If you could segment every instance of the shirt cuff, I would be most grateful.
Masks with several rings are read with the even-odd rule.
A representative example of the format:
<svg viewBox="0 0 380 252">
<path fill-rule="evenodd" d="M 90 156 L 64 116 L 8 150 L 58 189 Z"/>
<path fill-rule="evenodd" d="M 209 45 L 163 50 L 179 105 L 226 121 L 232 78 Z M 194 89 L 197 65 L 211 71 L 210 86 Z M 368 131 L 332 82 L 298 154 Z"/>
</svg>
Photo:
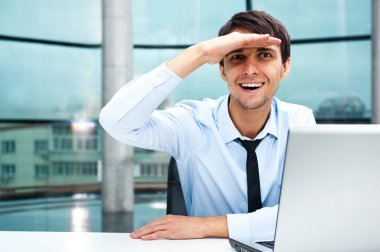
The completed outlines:
<svg viewBox="0 0 380 252">
<path fill-rule="evenodd" d="M 227 217 L 227 223 L 228 227 L 229 237 L 235 240 L 244 241 L 250 240 L 249 219 L 249 215 L 247 214 L 228 214 Z"/>
<path fill-rule="evenodd" d="M 227 221 L 229 233 L 229 237 L 233 239 L 238 240 L 244 241 L 248 240 L 256 242 L 261 241 L 273 241 L 275 232 L 276 222 L 277 217 L 278 206 L 263 208 L 252 213 L 242 214 L 227 214 Z"/>
</svg>

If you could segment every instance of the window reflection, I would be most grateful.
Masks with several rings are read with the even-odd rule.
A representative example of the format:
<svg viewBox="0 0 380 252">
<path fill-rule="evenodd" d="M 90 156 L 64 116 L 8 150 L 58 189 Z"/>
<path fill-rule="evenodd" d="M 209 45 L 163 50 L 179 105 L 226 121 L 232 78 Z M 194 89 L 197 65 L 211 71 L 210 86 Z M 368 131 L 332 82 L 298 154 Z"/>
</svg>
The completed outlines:
<svg viewBox="0 0 380 252">
<path fill-rule="evenodd" d="M 350 41 L 348 42 L 339 42 L 308 44 L 297 44 L 292 46 L 292 68 L 288 77 L 281 82 L 277 95 L 281 99 L 290 102 L 305 105 L 313 109 L 316 120 L 340 120 L 344 119 L 350 121 L 370 119 L 371 115 L 371 41 Z"/>
<path fill-rule="evenodd" d="M 0 179 L 3 184 L 7 184 L 8 183 L 15 178 L 16 168 L 17 167 L 13 164 L 1 164 L 1 168 Z"/>
<path fill-rule="evenodd" d="M 2 153 L 0 157 L 0 197 L 21 197 L 42 195 L 46 193 L 60 194 L 65 193 L 71 193 L 79 191 L 90 192 L 99 192 L 100 186 L 98 179 L 98 162 L 101 158 L 101 135 L 99 132 L 99 127 L 93 122 L 81 124 L 80 128 L 69 123 L 43 124 L 0 124 L 0 139 Z"/>
<path fill-rule="evenodd" d="M 1 152 L 2 154 L 13 153 L 15 152 L 16 144 L 15 146 L 15 141 L 13 140 L 5 140 L 1 141 Z"/>
<path fill-rule="evenodd" d="M 291 35 L 292 39 L 313 38 L 339 37 L 346 36 L 371 34 L 371 17 L 370 12 L 371 4 L 371 0 L 324 0 L 314 1 L 292 0 L 285 1 L 269 0 L 252 0 L 255 9 L 266 11 L 281 20 L 287 27 Z"/>
<path fill-rule="evenodd" d="M 71 227 L 71 231 L 74 232 L 87 232 L 89 229 L 89 214 L 87 209 L 85 208 L 79 207 L 75 207 L 72 211 L 71 217 L 72 215 Z"/>
</svg>

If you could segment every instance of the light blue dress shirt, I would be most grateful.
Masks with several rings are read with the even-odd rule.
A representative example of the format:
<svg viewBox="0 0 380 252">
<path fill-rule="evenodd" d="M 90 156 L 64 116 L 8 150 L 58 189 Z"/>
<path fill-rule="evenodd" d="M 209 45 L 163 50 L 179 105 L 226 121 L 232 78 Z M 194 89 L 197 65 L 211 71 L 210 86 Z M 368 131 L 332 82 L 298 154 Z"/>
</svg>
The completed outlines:
<svg viewBox="0 0 380 252">
<path fill-rule="evenodd" d="M 223 96 L 216 100 L 206 99 L 202 101 L 186 100 L 179 103 L 174 107 L 164 110 L 156 110 L 158 106 L 183 79 L 168 69 L 164 63 L 143 76 L 139 77 L 122 87 L 102 110 L 99 117 L 100 123 L 108 133 L 116 139 L 129 145 L 166 152 L 176 159 L 187 209 L 189 216 L 216 216 L 227 215 L 228 228 L 230 237 L 239 240 L 248 239 L 256 241 L 265 240 L 273 240 L 274 236 L 283 169 L 288 130 L 293 125 L 316 124 L 311 110 L 303 106 L 286 103 L 274 97 L 272 102 L 270 116 L 263 130 L 257 135 L 256 139 L 264 138 L 256 150 L 259 168 L 262 204 L 263 208 L 251 213 L 247 213 L 248 206 L 247 202 L 246 151 L 236 138 L 244 139 L 234 125 L 229 115 L 228 108 L 228 96 Z"/>
</svg>

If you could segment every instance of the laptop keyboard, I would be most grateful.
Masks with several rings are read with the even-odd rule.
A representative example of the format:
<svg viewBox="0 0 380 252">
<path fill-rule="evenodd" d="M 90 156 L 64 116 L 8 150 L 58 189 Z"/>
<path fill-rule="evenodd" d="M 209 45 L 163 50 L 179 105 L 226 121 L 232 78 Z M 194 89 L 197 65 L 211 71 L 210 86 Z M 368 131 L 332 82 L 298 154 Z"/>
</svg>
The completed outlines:
<svg viewBox="0 0 380 252">
<path fill-rule="evenodd" d="M 262 242 L 256 242 L 259 244 L 269 248 L 274 249 L 274 241 L 266 241 Z"/>
</svg>

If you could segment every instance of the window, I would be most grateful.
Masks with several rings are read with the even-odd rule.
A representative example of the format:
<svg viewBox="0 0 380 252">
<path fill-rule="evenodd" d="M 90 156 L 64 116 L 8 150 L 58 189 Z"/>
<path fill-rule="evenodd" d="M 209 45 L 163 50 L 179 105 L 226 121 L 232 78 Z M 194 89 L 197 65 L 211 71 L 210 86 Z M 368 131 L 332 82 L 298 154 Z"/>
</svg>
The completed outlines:
<svg viewBox="0 0 380 252">
<path fill-rule="evenodd" d="M 89 151 L 98 150 L 98 137 L 96 136 L 81 136 L 79 139 L 78 137 L 76 142 L 77 146 L 77 149 L 80 150 Z"/>
<path fill-rule="evenodd" d="M 46 154 L 48 151 L 48 140 L 35 140 L 34 143 L 35 153 L 40 154 Z"/>
<path fill-rule="evenodd" d="M 60 136 L 63 135 L 71 135 L 70 125 L 54 125 L 52 130 L 54 135 Z"/>
<path fill-rule="evenodd" d="M 66 176 L 73 175 L 74 173 L 75 162 L 53 162 L 53 174 L 56 175 L 62 175 Z"/>
<path fill-rule="evenodd" d="M 8 181 L 15 178 L 15 176 L 16 168 L 14 164 L 2 164 L 1 169 L 0 177 L 2 181 Z"/>
<path fill-rule="evenodd" d="M 306 44 L 297 44 L 292 47 L 292 71 L 288 77 L 281 82 L 277 95 L 281 100 L 304 105 L 312 109 L 317 120 L 360 120 L 369 119 L 371 115 L 371 63 L 370 59 L 371 55 L 371 45 L 370 41 L 351 41 L 347 42 L 337 42 Z M 320 79 L 323 74 L 323 80 Z"/>
<path fill-rule="evenodd" d="M 53 134 L 53 149 L 56 151 L 78 151 L 76 150 L 85 151 L 98 151 L 100 147 L 99 144 L 100 137 L 97 132 L 97 130 L 93 123 L 86 127 L 83 123 L 72 123 L 65 125 L 55 125 L 52 130 Z"/>
<path fill-rule="evenodd" d="M 1 152 L 5 154 L 6 153 L 14 153 L 16 148 L 16 145 L 14 140 L 5 140 L 1 142 Z"/>
<path fill-rule="evenodd" d="M 67 162 L 63 161 L 61 162 L 53 162 L 53 175 L 56 176 L 68 176 L 79 175 L 92 176 L 96 176 L 97 174 L 97 162 Z"/>
<path fill-rule="evenodd" d="M 150 175 L 151 176 L 156 177 L 157 175 L 157 164 L 151 164 Z"/>
<path fill-rule="evenodd" d="M 139 178 L 143 177 L 160 178 L 166 179 L 168 170 L 168 166 L 165 162 L 165 164 L 157 163 L 145 164 L 141 163 L 143 164 L 136 164 L 134 167 L 134 177 Z"/>
<path fill-rule="evenodd" d="M 35 178 L 38 179 L 47 179 L 49 176 L 49 166 L 47 165 L 35 165 Z"/>
<path fill-rule="evenodd" d="M 0 40 L 0 54 L 2 59 L 0 63 L 1 81 L 0 117 L 10 119 L 73 119 L 76 115 L 85 113 L 89 118 L 96 118 L 101 106 L 100 94 L 101 90 L 101 61 L 102 57 L 101 42 L 102 38 L 101 27 L 101 0 L 41 0 L 35 1 L 13 0 L 0 0 L 0 34 L 17 38 L 16 41 Z M 22 38 L 38 40 L 35 42 L 23 42 Z M 50 45 L 43 44 L 45 41 L 53 43 Z M 72 43 L 80 45 L 74 47 Z M 68 42 L 72 45 L 65 46 Z"/>
<path fill-rule="evenodd" d="M 168 164 L 164 164 L 163 166 L 162 164 L 162 177 L 166 178 L 168 174 Z"/>
<path fill-rule="evenodd" d="M 74 149 L 73 148 L 73 139 L 70 137 L 55 137 L 54 140 L 54 150 L 66 151 Z"/>
<path fill-rule="evenodd" d="M 95 162 L 81 162 L 83 163 L 79 163 L 78 168 L 78 174 L 87 175 L 85 176 L 97 175 L 97 163 Z"/>
<path fill-rule="evenodd" d="M 150 171 L 150 167 L 149 164 L 141 164 L 141 171 L 140 173 L 142 177 L 150 176 L 149 175 Z"/>
<path fill-rule="evenodd" d="M 85 145 L 87 150 L 96 150 L 97 148 L 97 139 L 95 138 L 91 139 L 86 139 L 86 145 Z"/>
<path fill-rule="evenodd" d="M 63 164 L 60 162 L 53 162 L 53 174 L 54 176 L 63 175 Z"/>
</svg>

